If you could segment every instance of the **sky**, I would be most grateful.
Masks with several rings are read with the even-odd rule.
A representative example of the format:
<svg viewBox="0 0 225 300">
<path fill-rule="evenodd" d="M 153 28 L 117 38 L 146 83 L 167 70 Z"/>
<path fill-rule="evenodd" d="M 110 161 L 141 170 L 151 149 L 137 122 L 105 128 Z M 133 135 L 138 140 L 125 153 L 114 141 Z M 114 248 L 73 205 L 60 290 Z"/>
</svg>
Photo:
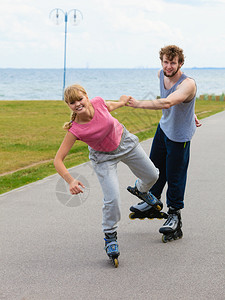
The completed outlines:
<svg viewBox="0 0 225 300">
<path fill-rule="evenodd" d="M 225 67 L 225 0 L 100 0 L 78 0 L 74 1 L 68 0 L 0 0 L 0 68 L 63 68 L 64 62 L 64 49 L 65 25 L 63 12 L 67 12 L 70 18 L 72 9 L 82 11 L 83 20 L 75 27 L 69 17 L 68 24 L 66 60 L 67 68 L 160 68 L 159 52 L 160 48 L 173 43 L 184 50 L 185 60 L 185 67 Z M 54 8 L 61 8 L 63 17 L 61 25 L 57 25 L 48 17 L 53 9 L 51 17 L 55 16 Z"/>
</svg>

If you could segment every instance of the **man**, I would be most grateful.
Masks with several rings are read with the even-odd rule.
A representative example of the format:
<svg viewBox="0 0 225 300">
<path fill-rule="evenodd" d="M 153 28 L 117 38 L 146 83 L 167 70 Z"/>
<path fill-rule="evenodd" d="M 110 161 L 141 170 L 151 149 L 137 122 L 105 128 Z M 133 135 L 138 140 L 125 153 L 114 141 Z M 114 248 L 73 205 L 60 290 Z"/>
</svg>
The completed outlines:
<svg viewBox="0 0 225 300">
<path fill-rule="evenodd" d="M 160 199 L 164 187 L 167 182 L 168 186 L 166 196 L 167 207 L 169 208 L 167 220 L 159 230 L 163 235 L 163 241 L 165 242 L 172 239 L 181 238 L 183 234 L 181 228 L 182 226 L 180 210 L 184 208 L 184 197 L 189 159 L 190 147 L 190 141 L 195 132 L 196 127 L 201 126 L 194 113 L 196 94 L 196 85 L 194 80 L 186 76 L 180 69 L 184 63 L 184 57 L 183 50 L 173 44 L 160 49 L 159 53 L 162 67 L 158 74 L 160 81 L 160 99 L 141 101 L 131 98 L 127 105 L 135 108 L 152 109 L 157 110 L 162 108 L 162 116 L 153 140 L 150 156 L 150 158 L 160 172 L 159 178 L 155 184 L 149 191 L 159 199 Z M 131 211 L 141 213 L 147 216 L 149 210 L 152 214 L 152 209 L 144 202 L 131 207 Z"/>
</svg>

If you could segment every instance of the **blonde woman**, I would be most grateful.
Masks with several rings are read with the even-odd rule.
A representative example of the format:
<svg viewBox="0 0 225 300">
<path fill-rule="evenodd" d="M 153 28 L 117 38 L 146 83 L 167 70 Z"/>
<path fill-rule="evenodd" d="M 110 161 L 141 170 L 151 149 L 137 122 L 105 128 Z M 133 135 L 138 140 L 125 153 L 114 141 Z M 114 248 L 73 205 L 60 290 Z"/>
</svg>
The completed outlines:
<svg viewBox="0 0 225 300">
<path fill-rule="evenodd" d="M 89 145 L 89 156 L 102 188 L 104 197 L 103 202 L 103 213 L 102 228 L 105 235 L 105 248 L 106 252 L 117 268 L 119 253 L 117 239 L 117 224 L 120 219 L 120 209 L 119 204 L 120 200 L 119 189 L 119 183 L 117 175 L 117 164 L 121 161 L 127 165 L 138 178 L 135 184 L 136 195 L 153 207 L 161 211 L 162 203 L 150 193 L 148 192 L 157 180 L 159 173 L 140 145 L 137 137 L 129 132 L 117 119 L 113 118 L 110 112 L 125 105 L 128 101 L 130 97 L 124 95 L 120 97 L 119 101 L 109 101 L 105 102 L 101 97 L 96 97 L 90 100 L 84 88 L 79 85 L 73 85 L 66 88 L 64 95 L 64 99 L 72 112 L 72 116 L 71 121 L 65 124 L 64 128 L 68 131 L 54 159 L 54 164 L 57 171 L 69 185 L 71 194 L 77 194 L 82 193 L 85 188 L 82 182 L 73 178 L 64 165 L 63 161 L 71 148 L 77 140 L 81 140 Z"/>
</svg>

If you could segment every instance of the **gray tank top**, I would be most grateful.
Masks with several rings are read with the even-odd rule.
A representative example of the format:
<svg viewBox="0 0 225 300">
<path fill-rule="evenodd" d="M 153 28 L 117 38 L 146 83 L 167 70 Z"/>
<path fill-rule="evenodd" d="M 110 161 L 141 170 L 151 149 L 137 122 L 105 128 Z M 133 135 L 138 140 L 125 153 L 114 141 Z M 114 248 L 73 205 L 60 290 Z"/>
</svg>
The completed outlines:
<svg viewBox="0 0 225 300">
<path fill-rule="evenodd" d="M 194 114 L 195 103 L 196 95 L 190 102 L 186 103 L 181 103 L 173 106 L 168 109 L 163 109 L 162 111 L 163 115 L 160 121 L 160 126 L 163 131 L 170 140 L 177 142 L 185 142 L 190 141 L 195 132 L 196 128 Z M 183 73 L 180 78 L 176 84 L 169 90 L 165 89 L 164 82 L 164 78 L 163 69 L 160 72 L 160 94 L 161 98 L 165 98 L 176 90 L 178 85 L 185 79 L 188 77 Z"/>
</svg>

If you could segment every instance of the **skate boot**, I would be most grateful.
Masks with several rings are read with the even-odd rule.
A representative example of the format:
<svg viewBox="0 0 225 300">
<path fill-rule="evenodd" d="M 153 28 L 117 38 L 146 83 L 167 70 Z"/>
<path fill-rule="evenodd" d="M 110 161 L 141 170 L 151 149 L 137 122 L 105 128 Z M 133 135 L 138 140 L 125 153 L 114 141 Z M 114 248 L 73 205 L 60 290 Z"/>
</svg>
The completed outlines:
<svg viewBox="0 0 225 300">
<path fill-rule="evenodd" d="M 153 207 L 144 202 L 145 201 L 141 202 L 136 205 L 130 207 L 130 211 L 133 212 L 129 214 L 129 218 L 132 219 L 132 220 L 137 218 L 142 220 L 146 218 L 151 219 L 157 218 L 158 219 L 167 219 L 168 215 L 164 212 L 157 210 Z M 162 203 L 161 209 L 163 208 L 163 204 Z"/>
<path fill-rule="evenodd" d="M 156 198 L 152 193 L 148 191 L 149 192 L 141 192 L 137 189 L 136 184 L 136 182 L 134 187 L 128 186 L 127 189 L 130 193 L 136 196 L 148 204 L 152 207 L 159 211 L 161 210 L 163 205 L 161 201 Z"/>
<path fill-rule="evenodd" d="M 117 268 L 119 264 L 118 257 L 120 254 L 120 253 L 118 249 L 117 236 L 117 232 L 113 232 L 115 233 L 106 233 L 105 236 L 104 240 L 105 240 L 105 249 L 108 256 L 111 260 L 116 269 Z"/>
<path fill-rule="evenodd" d="M 177 210 L 171 207 L 170 206 L 168 213 L 168 217 L 166 221 L 163 225 L 159 230 L 159 232 L 163 234 L 162 239 L 163 242 L 166 243 L 169 241 L 179 239 L 183 237 L 183 233 L 181 229 L 182 225 L 181 216 L 180 210 Z"/>
</svg>

